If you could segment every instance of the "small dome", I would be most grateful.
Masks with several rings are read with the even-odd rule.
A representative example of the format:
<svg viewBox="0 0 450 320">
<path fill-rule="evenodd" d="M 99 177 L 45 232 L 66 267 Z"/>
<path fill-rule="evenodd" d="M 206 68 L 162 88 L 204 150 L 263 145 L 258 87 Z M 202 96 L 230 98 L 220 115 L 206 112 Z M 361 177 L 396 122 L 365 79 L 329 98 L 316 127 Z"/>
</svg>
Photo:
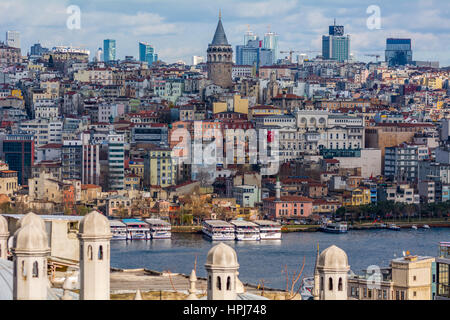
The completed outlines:
<svg viewBox="0 0 450 320">
<path fill-rule="evenodd" d="M 213 267 L 235 268 L 239 267 L 237 259 L 237 255 L 234 249 L 224 243 L 220 243 L 209 250 L 207 257 L 205 266 L 215 268 Z"/>
<path fill-rule="evenodd" d="M 41 226 L 44 231 L 46 230 L 45 223 L 41 217 L 32 212 L 29 212 L 29 213 L 25 215 L 20 219 L 16 222 L 16 228 L 19 229 L 26 225 L 31 223 L 36 225 Z"/>
<path fill-rule="evenodd" d="M 20 250 L 49 250 L 48 243 L 48 237 L 46 231 L 42 230 L 40 226 L 33 223 L 29 223 L 20 228 L 14 235 L 14 239 L 13 248 L 15 250 L 19 249 Z"/>
<path fill-rule="evenodd" d="M 80 224 L 79 233 L 85 236 L 111 236 L 110 224 L 107 218 L 103 215 L 97 211 L 92 211 L 84 217 Z"/>
<path fill-rule="evenodd" d="M 326 249 L 321 253 L 319 257 L 317 266 L 320 267 L 330 269 L 328 268 L 337 269 L 347 269 L 349 268 L 347 255 L 344 250 L 334 245 L 332 245 Z"/>
<path fill-rule="evenodd" d="M 0 235 L 5 235 L 9 234 L 8 228 L 8 224 L 6 219 L 1 215 L 0 216 Z"/>
</svg>

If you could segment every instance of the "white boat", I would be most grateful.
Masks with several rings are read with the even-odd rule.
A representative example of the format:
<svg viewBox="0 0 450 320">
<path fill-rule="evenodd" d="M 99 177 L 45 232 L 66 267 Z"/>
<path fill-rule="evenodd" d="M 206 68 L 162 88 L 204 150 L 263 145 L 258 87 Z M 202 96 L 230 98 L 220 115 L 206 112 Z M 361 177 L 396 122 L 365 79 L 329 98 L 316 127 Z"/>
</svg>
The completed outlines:
<svg viewBox="0 0 450 320">
<path fill-rule="evenodd" d="M 159 219 L 146 219 L 145 221 L 149 224 L 150 230 L 150 234 L 152 239 L 170 239 L 171 237 L 171 226 L 169 222 Z"/>
<path fill-rule="evenodd" d="M 418 226 L 413 225 L 411 228 L 415 230 L 419 229 L 416 227 Z"/>
<path fill-rule="evenodd" d="M 230 223 L 235 226 L 235 239 L 238 241 L 257 241 L 261 240 L 260 235 L 259 226 L 256 224 L 252 222 L 241 220 L 232 220 Z"/>
<path fill-rule="evenodd" d="M 347 223 L 343 222 L 327 222 L 322 225 L 320 230 L 324 232 L 331 233 L 347 233 L 348 231 L 348 227 Z"/>
<path fill-rule="evenodd" d="M 430 226 L 428 225 L 423 225 L 422 228 L 426 229 L 430 229 Z"/>
<path fill-rule="evenodd" d="M 112 240 L 126 240 L 127 238 L 127 229 L 126 225 L 122 222 L 118 220 L 110 220 L 110 228 L 112 235 Z"/>
<path fill-rule="evenodd" d="M 205 220 L 202 225 L 202 231 L 205 236 L 211 240 L 216 241 L 216 240 L 221 241 L 228 241 L 235 240 L 235 230 L 233 225 L 227 222 L 220 220 Z"/>
<path fill-rule="evenodd" d="M 123 219 L 122 222 L 126 225 L 127 229 L 127 240 L 150 240 L 151 238 L 149 225 L 146 223 L 140 220 L 136 219 Z"/>
<path fill-rule="evenodd" d="M 401 228 L 394 224 L 390 224 L 388 228 L 388 229 L 396 231 L 400 231 Z"/>
<path fill-rule="evenodd" d="M 281 224 L 277 222 L 268 220 L 256 220 L 258 221 L 253 221 L 259 226 L 260 238 L 262 240 L 277 240 L 281 239 L 282 234 L 281 233 Z"/>
</svg>

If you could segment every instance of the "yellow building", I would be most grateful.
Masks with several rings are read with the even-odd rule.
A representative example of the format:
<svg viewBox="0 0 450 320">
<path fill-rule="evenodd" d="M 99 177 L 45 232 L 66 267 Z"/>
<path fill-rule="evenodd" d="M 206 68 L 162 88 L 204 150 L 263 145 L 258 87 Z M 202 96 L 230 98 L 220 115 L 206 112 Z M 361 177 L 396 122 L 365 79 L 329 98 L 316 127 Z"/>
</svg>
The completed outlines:
<svg viewBox="0 0 450 320">
<path fill-rule="evenodd" d="M 442 89 L 443 83 L 442 79 L 438 77 L 429 77 L 427 78 L 423 78 L 422 81 L 422 85 L 429 87 L 431 89 L 435 90 Z"/>
<path fill-rule="evenodd" d="M 14 89 L 11 91 L 11 95 L 20 99 L 23 100 L 23 98 L 22 91 L 19 89 Z"/>
<path fill-rule="evenodd" d="M 176 166 L 173 162 L 171 156 L 171 148 L 155 148 L 150 150 L 149 150 L 144 160 L 144 185 L 149 187 L 150 186 L 156 186 L 165 187 L 177 184 L 176 183 Z"/>
<path fill-rule="evenodd" d="M 40 82 L 40 86 L 41 88 L 46 90 L 47 94 L 53 99 L 55 99 L 59 97 L 60 82 L 57 80 L 53 79 L 49 79 L 49 80 Z"/>
<path fill-rule="evenodd" d="M 357 188 L 351 191 L 351 195 L 347 196 L 344 196 L 343 201 L 343 206 L 355 206 L 366 205 L 371 203 L 371 196 L 370 189 L 366 188 Z"/>
<path fill-rule="evenodd" d="M 139 190 L 140 188 L 140 182 L 141 180 L 139 176 L 135 174 L 129 174 L 124 176 L 124 188 L 127 190 Z"/>
<path fill-rule="evenodd" d="M 17 171 L 12 171 L 7 169 L 5 170 L 1 170 L 0 173 L 0 194 L 4 194 L 8 196 L 12 196 L 14 192 L 18 190 L 18 180 Z"/>
<path fill-rule="evenodd" d="M 226 99 L 226 102 L 214 102 L 213 105 L 213 114 L 230 111 L 238 113 L 247 114 L 248 114 L 248 109 L 249 102 L 248 104 L 248 99 L 244 98 L 243 97 L 242 99 L 240 95 L 235 95 L 231 98 Z"/>
<path fill-rule="evenodd" d="M 131 173 L 136 175 L 141 179 L 145 178 L 144 177 L 144 161 L 130 161 L 129 166 Z"/>
<path fill-rule="evenodd" d="M 432 300 L 431 290 L 432 282 L 432 264 L 436 258 L 431 257 L 415 256 L 407 255 L 407 256 L 391 260 L 389 268 L 380 269 L 378 274 L 374 273 L 377 270 L 368 268 L 363 275 L 354 275 L 348 279 L 348 298 L 359 300 Z"/>
</svg>

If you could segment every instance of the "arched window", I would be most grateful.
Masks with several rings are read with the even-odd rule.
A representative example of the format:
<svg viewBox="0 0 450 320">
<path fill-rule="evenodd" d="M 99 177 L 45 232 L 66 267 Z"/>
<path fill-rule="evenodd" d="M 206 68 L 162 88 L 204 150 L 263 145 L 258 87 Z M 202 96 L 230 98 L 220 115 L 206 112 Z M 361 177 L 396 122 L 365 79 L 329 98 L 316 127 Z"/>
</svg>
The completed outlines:
<svg viewBox="0 0 450 320">
<path fill-rule="evenodd" d="M 87 251 L 87 256 L 89 260 L 92 260 L 93 258 L 92 247 L 93 246 L 89 245 Z"/>
<path fill-rule="evenodd" d="M 216 285 L 218 290 L 221 290 L 221 279 L 218 275 Z"/>
<path fill-rule="evenodd" d="M 342 278 L 339 278 L 338 286 L 338 290 L 341 291 L 343 291 L 343 285 Z"/>
<path fill-rule="evenodd" d="M 211 289 L 212 287 L 211 280 L 211 276 L 209 276 L 208 279 L 208 289 Z"/>
<path fill-rule="evenodd" d="M 35 278 L 39 277 L 38 264 L 38 263 L 36 260 L 33 264 L 32 277 Z"/>
<path fill-rule="evenodd" d="M 330 276 L 329 281 L 329 291 L 332 291 L 333 289 L 333 280 Z"/>
<path fill-rule="evenodd" d="M 23 260 L 21 266 L 22 272 L 22 276 L 25 277 L 27 276 L 26 272 L 25 263 Z"/>
<path fill-rule="evenodd" d="M 231 291 L 231 279 L 228 275 L 227 280 L 227 290 L 230 291 Z"/>
<path fill-rule="evenodd" d="M 103 260 L 103 246 L 100 245 L 99 247 L 98 254 L 98 260 Z"/>
<path fill-rule="evenodd" d="M 318 289 L 323 290 L 324 290 L 324 279 L 322 276 L 320 279 L 320 288 Z"/>
</svg>

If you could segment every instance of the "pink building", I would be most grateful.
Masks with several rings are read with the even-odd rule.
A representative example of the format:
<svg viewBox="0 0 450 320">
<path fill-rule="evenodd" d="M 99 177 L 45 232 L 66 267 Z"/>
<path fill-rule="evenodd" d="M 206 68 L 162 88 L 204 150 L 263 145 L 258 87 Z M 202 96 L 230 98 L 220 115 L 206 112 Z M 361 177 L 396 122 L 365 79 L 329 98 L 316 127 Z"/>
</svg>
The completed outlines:
<svg viewBox="0 0 450 320">
<path fill-rule="evenodd" d="M 312 213 L 313 204 L 313 200 L 309 198 L 301 196 L 283 196 L 278 199 L 271 197 L 263 199 L 263 208 L 264 214 L 268 215 L 270 219 L 282 220 L 293 219 L 300 219 L 309 217 Z"/>
</svg>

